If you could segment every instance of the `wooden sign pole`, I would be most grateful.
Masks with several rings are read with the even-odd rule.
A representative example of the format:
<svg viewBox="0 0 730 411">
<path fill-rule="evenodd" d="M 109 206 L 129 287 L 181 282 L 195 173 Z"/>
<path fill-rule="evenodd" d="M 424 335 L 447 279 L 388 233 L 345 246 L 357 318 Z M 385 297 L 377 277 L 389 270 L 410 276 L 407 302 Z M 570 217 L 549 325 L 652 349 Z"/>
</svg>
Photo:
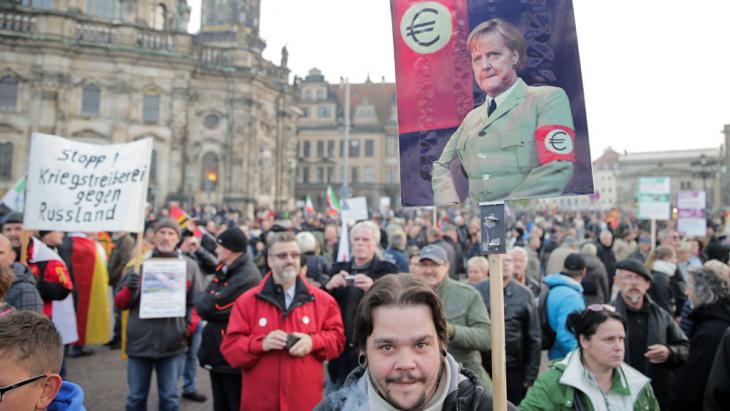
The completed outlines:
<svg viewBox="0 0 730 411">
<path fill-rule="evenodd" d="M 502 269 L 502 258 L 506 251 L 506 230 L 504 202 L 480 204 L 481 228 L 481 251 L 488 256 L 490 264 L 490 300 L 491 334 L 492 372 L 493 398 L 493 410 L 498 411 L 506 411 L 508 402 L 507 397 L 506 370 L 504 304 Z"/>
<path fill-rule="evenodd" d="M 656 246 L 656 221 L 655 219 L 651 219 L 651 251 L 655 251 L 654 250 Z"/>
</svg>

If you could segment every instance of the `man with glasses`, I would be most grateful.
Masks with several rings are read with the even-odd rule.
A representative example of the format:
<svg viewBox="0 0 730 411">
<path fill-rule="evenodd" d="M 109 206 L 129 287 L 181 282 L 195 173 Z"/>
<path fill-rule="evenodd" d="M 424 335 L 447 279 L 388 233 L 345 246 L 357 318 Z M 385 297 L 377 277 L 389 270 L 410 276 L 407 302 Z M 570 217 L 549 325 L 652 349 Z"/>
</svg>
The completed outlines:
<svg viewBox="0 0 730 411">
<path fill-rule="evenodd" d="M 324 380 L 324 361 L 337 357 L 343 350 L 345 339 L 342 320 L 337 303 L 328 293 L 314 287 L 305 280 L 301 271 L 301 251 L 294 235 L 286 231 L 273 236 L 268 255 L 268 264 L 271 270 L 259 285 L 245 293 L 235 301 L 221 348 L 221 352 L 231 367 L 242 369 L 241 410 L 281 409 L 286 410 L 311 410 L 322 399 Z"/>
<path fill-rule="evenodd" d="M 646 293 L 651 285 L 652 275 L 640 261 L 633 259 L 625 259 L 616 265 L 617 271 L 614 281 L 620 293 L 613 303 L 617 311 L 626 321 L 624 361 L 650 378 L 654 392 L 662 409 L 670 409 L 669 388 L 673 371 L 686 362 L 690 343 L 669 313 L 653 301 Z"/>
<path fill-rule="evenodd" d="M 85 410 L 83 403 L 83 390 L 77 385 L 64 380 L 58 374 L 63 356 L 61 338 L 53 323 L 47 318 L 37 313 L 28 311 L 19 311 L 0 318 L 0 410 L 24 411 L 52 409 L 57 410 Z"/>
</svg>

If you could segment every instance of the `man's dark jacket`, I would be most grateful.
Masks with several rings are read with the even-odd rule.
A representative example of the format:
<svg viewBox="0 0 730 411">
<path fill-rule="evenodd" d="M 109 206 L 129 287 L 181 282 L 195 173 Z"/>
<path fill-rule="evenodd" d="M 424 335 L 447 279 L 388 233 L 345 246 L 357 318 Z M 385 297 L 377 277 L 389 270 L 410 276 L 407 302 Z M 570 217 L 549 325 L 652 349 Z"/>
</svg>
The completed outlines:
<svg viewBox="0 0 730 411">
<path fill-rule="evenodd" d="M 335 298 L 342 314 L 346 340 L 345 348 L 341 356 L 328 362 L 328 370 L 330 378 L 338 387 L 342 384 L 347 376 L 357 365 L 358 350 L 354 348 L 352 341 L 354 325 L 354 320 L 357 306 L 365 292 L 359 288 L 351 286 L 334 289 L 330 294 Z M 399 273 L 398 267 L 389 262 L 378 259 L 376 255 L 369 266 L 363 273 L 373 279 L 374 281 L 387 274 Z M 341 271 L 344 271 L 351 274 L 355 274 L 355 270 L 353 270 L 353 261 L 347 262 L 339 262 L 332 265 L 329 272 L 330 278 Z"/>
<path fill-rule="evenodd" d="M 712 368 L 706 386 L 704 398 L 704 411 L 718 411 L 725 410 L 730 403 L 730 328 L 728 328 L 723 335 L 721 341 L 714 359 Z"/>
<path fill-rule="evenodd" d="M 583 294 L 586 306 L 596 303 L 603 304 L 608 303 L 611 298 L 607 272 L 602 262 L 597 257 L 592 255 L 582 254 L 586 262 L 587 270 L 586 274 L 581 283 L 584 290 Z"/>
<path fill-rule="evenodd" d="M 644 368 L 646 376 L 650 378 L 653 390 L 662 409 L 667 409 L 670 403 L 670 389 L 675 370 L 686 362 L 689 351 L 689 341 L 669 313 L 645 295 L 644 303 L 648 313 L 647 347 L 656 344 L 661 344 L 667 346 L 671 353 L 667 361 L 661 364 L 653 364 L 645 358 L 630 358 L 630 339 L 633 331 L 628 329 L 624 340 L 625 350 L 624 362 L 630 365 L 635 364 L 640 361 L 644 361 Z M 622 318 L 627 319 L 627 307 L 620 294 L 612 303 Z"/>
<path fill-rule="evenodd" d="M 207 288 L 195 297 L 195 304 L 198 315 L 208 322 L 202 332 L 201 344 L 197 355 L 201 366 L 211 371 L 223 373 L 240 374 L 242 370 L 231 368 L 220 352 L 220 346 L 226 331 L 230 314 L 236 299 L 246 291 L 258 285 L 261 280 L 261 276 L 250 255 L 246 253 L 237 258 L 231 265 L 227 267 L 221 264 Z"/>
<path fill-rule="evenodd" d="M 532 384 L 536 378 L 539 370 L 541 350 L 541 333 L 539 319 L 533 296 L 530 290 L 515 280 L 511 280 L 504 290 L 504 304 L 506 363 L 508 368 L 518 368 L 524 370 L 525 382 Z M 490 310 L 490 281 L 487 280 L 473 286 L 479 291 L 488 311 Z M 482 353 L 482 358 L 492 358 L 489 354 Z"/>
<path fill-rule="evenodd" d="M 699 408 L 702 403 L 708 377 L 713 364 L 714 358 L 723 334 L 730 325 L 730 299 L 723 298 L 712 304 L 707 304 L 696 307 L 689 316 L 695 323 L 695 331 L 690 342 L 690 350 L 686 365 L 676 379 L 673 391 L 673 409 L 678 409 L 686 410 Z"/>
</svg>

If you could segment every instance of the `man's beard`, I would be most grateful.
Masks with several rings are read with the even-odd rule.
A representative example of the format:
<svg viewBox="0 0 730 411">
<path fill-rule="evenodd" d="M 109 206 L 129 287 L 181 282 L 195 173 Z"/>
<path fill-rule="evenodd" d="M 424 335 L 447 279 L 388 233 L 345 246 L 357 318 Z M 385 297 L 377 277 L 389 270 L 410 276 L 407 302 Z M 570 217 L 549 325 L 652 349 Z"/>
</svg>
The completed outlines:
<svg viewBox="0 0 730 411">
<path fill-rule="evenodd" d="M 390 404 L 399 410 L 406 411 L 415 411 L 422 410 L 433 397 L 438 389 L 438 384 L 440 381 L 444 368 L 443 361 L 440 366 L 435 385 L 432 387 L 425 387 L 427 380 L 426 376 L 415 376 L 410 373 L 405 372 L 393 377 L 386 377 L 385 382 L 387 383 L 399 383 L 405 381 L 415 381 L 424 384 L 424 390 L 416 402 L 413 406 L 406 408 L 397 402 L 390 396 L 390 392 L 374 384 L 373 384 L 378 390 L 378 394 Z M 431 392 L 426 391 L 430 388 L 434 390 Z M 371 380 L 372 382 L 372 376 L 370 376 Z"/>
<path fill-rule="evenodd" d="M 296 277 L 297 273 L 296 269 L 292 266 L 287 266 L 279 273 L 279 277 L 284 281 L 288 281 L 287 282 L 292 280 Z"/>
</svg>

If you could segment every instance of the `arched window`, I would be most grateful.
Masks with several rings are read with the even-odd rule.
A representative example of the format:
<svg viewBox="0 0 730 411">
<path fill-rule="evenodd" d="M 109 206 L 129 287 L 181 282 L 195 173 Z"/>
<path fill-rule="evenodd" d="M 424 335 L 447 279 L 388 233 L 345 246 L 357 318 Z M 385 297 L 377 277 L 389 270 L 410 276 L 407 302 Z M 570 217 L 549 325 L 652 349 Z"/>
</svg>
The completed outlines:
<svg viewBox="0 0 730 411">
<path fill-rule="evenodd" d="M 7 143 L 0 143 L 0 179 L 4 180 L 8 180 L 12 178 L 12 172 L 13 150 L 13 144 L 9 142 Z"/>
<path fill-rule="evenodd" d="M 157 166 L 158 162 L 157 159 L 158 155 L 157 150 L 153 149 L 151 152 L 150 162 L 150 166 L 149 179 L 150 184 L 157 184 Z"/>
<path fill-rule="evenodd" d="M 4 76 L 0 81 L 0 109 L 5 111 L 12 110 L 16 110 L 17 108 L 18 82 L 16 78 L 12 76 Z"/>
<path fill-rule="evenodd" d="M 220 177 L 219 170 L 219 161 L 218 157 L 215 153 L 209 152 L 203 156 L 202 161 L 201 188 L 202 190 L 211 191 L 216 189 Z"/>
<path fill-rule="evenodd" d="M 83 88 L 82 105 L 82 114 L 90 116 L 98 116 L 100 111 L 100 89 L 96 84 L 92 84 L 87 86 Z"/>
<path fill-rule="evenodd" d="M 151 27 L 155 30 L 165 30 L 166 26 L 167 10 L 165 4 L 158 4 L 155 9 L 152 18 L 152 22 Z"/>
</svg>

